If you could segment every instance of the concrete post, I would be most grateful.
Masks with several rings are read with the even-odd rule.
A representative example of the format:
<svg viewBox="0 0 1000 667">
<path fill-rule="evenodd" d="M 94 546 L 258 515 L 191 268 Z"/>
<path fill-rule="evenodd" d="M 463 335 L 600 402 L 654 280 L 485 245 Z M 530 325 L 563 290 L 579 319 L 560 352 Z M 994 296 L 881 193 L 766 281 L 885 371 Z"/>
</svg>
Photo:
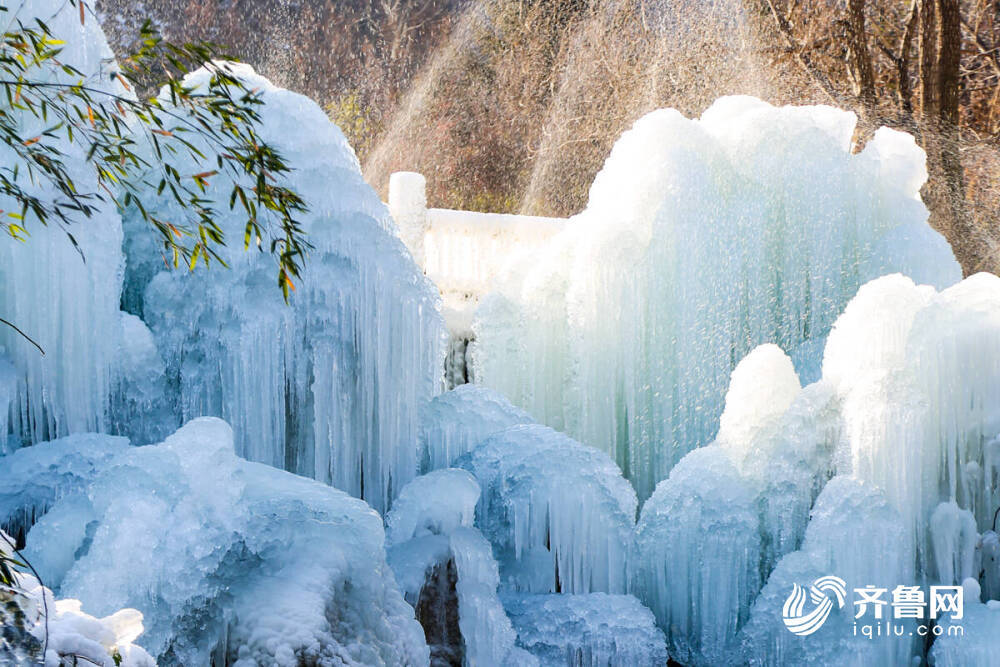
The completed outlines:
<svg viewBox="0 0 1000 667">
<path fill-rule="evenodd" d="M 416 263 L 423 269 L 425 260 L 423 242 L 428 226 L 426 191 L 426 181 L 424 176 L 415 172 L 397 172 L 390 175 L 389 188 L 388 207 L 395 221 L 401 238 L 410 250 Z"/>
</svg>

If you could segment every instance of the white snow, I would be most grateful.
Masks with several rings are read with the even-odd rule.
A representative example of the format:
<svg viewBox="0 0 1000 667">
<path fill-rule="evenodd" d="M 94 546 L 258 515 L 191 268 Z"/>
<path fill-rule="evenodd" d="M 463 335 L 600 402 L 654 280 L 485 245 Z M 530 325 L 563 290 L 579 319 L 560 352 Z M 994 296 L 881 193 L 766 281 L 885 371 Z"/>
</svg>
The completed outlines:
<svg viewBox="0 0 1000 667">
<path fill-rule="evenodd" d="M 848 149 L 856 117 L 828 107 L 774 107 L 753 98 L 721 98 L 696 121 L 667 109 L 645 116 L 620 138 L 592 187 L 587 209 L 569 222 L 561 235 L 509 269 L 481 304 L 475 324 L 474 373 L 476 380 L 500 391 L 540 421 L 612 454 L 644 499 L 685 453 L 715 438 L 731 369 L 756 345 L 770 341 L 788 352 L 824 335 L 861 283 L 890 271 L 909 273 L 942 288 L 962 277 L 946 243 L 926 225 L 927 212 L 917 194 L 926 175 L 923 154 L 910 136 L 883 128 L 858 155 Z M 904 248 L 882 241 L 903 235 L 912 241 Z"/>
<path fill-rule="evenodd" d="M 79 664 L 79 660 L 102 667 L 155 667 L 155 661 L 144 649 L 134 643 L 143 632 L 143 615 L 135 609 L 121 609 L 103 618 L 96 618 L 84 612 L 78 599 L 58 599 L 29 572 L 18 572 L 15 576 L 17 585 L 16 590 L 0 585 L 0 597 L 6 609 L 0 610 L 0 620 L 13 622 L 5 628 L 4 640 L 0 640 L 0 660 L 12 659 L 14 664 L 42 664 L 46 667 L 59 667 L 66 664 Z M 16 557 L 9 546 L 11 538 L 0 531 L 0 555 Z M 16 642 L 17 632 L 20 628 L 30 633 L 38 643 L 34 646 L 28 646 L 26 641 Z M 20 620 L 6 615 L 12 611 L 11 605 L 22 616 Z M 11 639 L 16 640 L 12 646 L 6 642 Z"/>
<path fill-rule="evenodd" d="M 144 646 L 161 660 L 183 664 L 208 664 L 212 653 L 235 665 L 271 664 L 294 665 L 300 661 L 341 662 L 348 664 L 418 664 L 427 662 L 427 649 L 411 608 L 406 605 L 385 562 L 382 519 L 364 503 L 327 486 L 235 457 L 231 428 L 219 419 L 204 418 L 191 421 L 161 444 L 127 449 L 111 462 L 83 492 L 59 500 L 28 535 L 26 554 L 62 596 L 80 599 L 85 607 L 101 615 L 126 606 L 140 610 L 146 620 Z M 67 512 L 75 525 L 87 526 L 86 536 L 53 529 Z"/>
</svg>

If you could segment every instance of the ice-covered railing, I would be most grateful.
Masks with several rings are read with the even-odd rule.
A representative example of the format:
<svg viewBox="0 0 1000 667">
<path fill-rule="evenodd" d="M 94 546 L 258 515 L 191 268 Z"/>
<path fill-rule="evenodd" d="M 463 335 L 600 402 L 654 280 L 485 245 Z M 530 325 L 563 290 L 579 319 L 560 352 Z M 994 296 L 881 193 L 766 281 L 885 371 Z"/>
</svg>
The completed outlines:
<svg viewBox="0 0 1000 667">
<path fill-rule="evenodd" d="M 390 177 L 388 205 L 400 231 L 400 235 L 425 273 L 439 288 L 442 294 L 449 328 L 455 335 L 469 329 L 473 309 L 490 285 L 493 278 L 513 256 L 534 249 L 563 229 L 567 219 L 428 208 L 426 197 L 426 181 L 423 175 L 413 172 L 396 172 Z"/>
</svg>

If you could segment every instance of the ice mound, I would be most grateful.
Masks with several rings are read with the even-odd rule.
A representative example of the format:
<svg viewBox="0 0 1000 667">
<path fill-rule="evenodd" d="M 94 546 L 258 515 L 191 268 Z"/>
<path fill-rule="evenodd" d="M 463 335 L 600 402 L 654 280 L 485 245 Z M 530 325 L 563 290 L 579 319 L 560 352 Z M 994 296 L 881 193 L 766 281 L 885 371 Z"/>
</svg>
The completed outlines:
<svg viewBox="0 0 1000 667">
<path fill-rule="evenodd" d="M 479 447 L 457 460 L 455 465 L 473 472 L 484 492 L 476 511 L 477 524 L 492 544 L 500 563 L 503 591 L 584 593 L 597 592 L 624 593 L 626 588 L 626 565 L 637 504 L 635 493 L 611 459 L 601 451 L 583 445 L 547 427 L 535 424 L 514 426 L 487 438 Z"/>
<path fill-rule="evenodd" d="M 737 660 L 740 651 L 736 633 L 749 614 L 750 606 L 761 585 L 759 567 L 761 546 L 753 494 L 721 447 L 711 446 L 697 449 L 683 458 L 645 503 L 636 527 L 633 591 L 655 614 L 659 625 L 666 633 L 670 656 L 686 665 L 706 665 L 729 664 Z"/>
<path fill-rule="evenodd" d="M 472 527 L 475 509 L 481 491 L 473 476 L 464 470 L 442 469 L 417 478 L 404 487 L 386 518 L 389 562 L 408 602 L 413 606 L 424 631 L 433 664 L 502 665 L 517 666 L 537 664 L 533 657 L 515 646 L 516 635 L 497 596 L 499 573 L 490 545 L 478 530 Z"/>
<path fill-rule="evenodd" d="M 633 596 L 593 593 L 585 595 L 510 595 L 503 598 L 504 606 L 518 634 L 518 644 L 533 654 L 543 667 L 560 667 L 564 665 L 575 665 L 581 667 L 652 667 L 666 665 L 668 657 L 663 633 L 657 628 L 652 613 Z"/>
<path fill-rule="evenodd" d="M 16 386 L 9 415 L 11 419 L 0 435 L 6 441 L 8 427 L 25 445 L 79 432 L 105 431 L 120 334 L 118 317 L 123 265 L 121 218 L 113 201 L 89 200 L 95 211 L 90 217 L 68 210 L 69 223 L 64 225 L 52 218 L 46 227 L 30 214 L 24 224 L 28 235 L 24 244 L 6 238 L 0 245 L 0 313 L 41 345 L 44 355 L 7 325 L 0 326 L 0 342 L 16 370 Z M 118 68 L 97 20 L 82 22 L 75 7 L 59 0 L 16 1 L 6 5 L 5 21 L 19 20 L 27 27 L 36 28 L 35 17 L 44 20 L 54 38 L 64 40 L 58 60 L 84 73 L 94 90 L 126 96 L 130 94 L 110 73 Z M 86 142 L 71 143 L 63 139 L 43 140 L 61 153 L 64 168 L 80 193 L 100 192 L 94 167 L 86 161 Z M 0 163 L 8 170 L 20 169 L 18 182 L 26 191 L 47 203 L 64 201 L 48 180 L 27 178 L 28 169 L 7 145 L 0 146 Z M 52 120 L 34 119 L 27 113 L 11 109 L 7 98 L 0 106 L 18 120 L 20 137 L 34 137 L 53 124 Z M 79 77 L 55 67 L 32 68 L 29 77 L 37 83 L 78 83 Z M 22 206 L 7 196 L 0 196 L 0 210 L 20 212 Z"/>
<path fill-rule="evenodd" d="M 95 434 L 78 434 L 20 449 L 0 459 L 0 527 L 21 543 L 31 526 L 61 497 L 84 490 L 87 486 L 112 459 L 126 449 L 130 443 L 125 438 Z M 83 531 L 85 526 L 67 526 L 65 530 Z"/>
<path fill-rule="evenodd" d="M 538 420 L 611 454 L 644 499 L 685 453 L 715 438 L 731 369 L 756 345 L 771 342 L 796 355 L 803 367 L 815 368 L 820 347 L 807 343 L 822 339 L 860 285 L 887 272 L 903 272 L 942 289 L 960 279 L 960 270 L 944 240 L 929 228 L 918 190 L 926 178 L 923 153 L 908 134 L 880 129 L 860 154 L 849 151 L 855 115 L 827 107 L 774 107 L 753 98 L 721 98 L 697 121 L 666 109 L 642 117 L 617 143 L 591 189 L 589 204 L 552 242 L 512 265 L 481 305 L 475 323 L 474 372 L 477 381 L 497 389 Z"/>
<path fill-rule="evenodd" d="M 140 610 L 145 618 L 144 646 L 163 664 L 234 664 L 423 664 L 429 659 L 422 633 L 384 561 L 382 519 L 363 502 L 322 484 L 235 457 L 232 429 L 219 419 L 201 418 L 190 422 L 159 445 L 125 449 L 99 473 L 85 491 L 61 498 L 28 534 L 26 553 L 48 583 L 63 596 L 79 599 L 91 613 L 105 614 L 126 606 Z M 56 529 L 67 517 L 87 531 L 67 532 Z"/>
<path fill-rule="evenodd" d="M 912 554 L 907 541 L 905 524 L 880 491 L 867 484 L 846 476 L 837 476 L 828 483 L 818 498 L 801 550 L 790 553 L 780 560 L 754 604 L 751 617 L 741 633 L 745 661 L 752 665 L 872 665 L 908 664 L 917 647 L 904 637 L 886 636 L 869 639 L 854 631 L 857 594 L 852 589 L 872 585 L 885 586 L 912 585 L 914 581 Z M 829 615 L 818 630 L 804 638 L 789 632 L 782 622 L 782 610 L 797 583 L 806 589 L 817 579 L 833 575 L 845 581 L 847 593 L 843 605 L 833 604 Z M 894 623 L 911 632 L 915 627 L 911 619 L 895 619 Z M 816 606 L 807 601 L 806 612 Z"/>
<path fill-rule="evenodd" d="M 514 425 L 534 423 L 533 419 L 526 413 L 510 404 L 503 396 L 487 388 L 472 384 L 464 384 L 436 397 L 425 406 L 421 414 L 420 433 L 422 470 L 426 472 L 449 466 L 460 456 L 472 450 L 488 436 Z"/>
<path fill-rule="evenodd" d="M 292 184 L 310 208 L 298 218 L 314 248 L 306 258 L 304 272 L 288 307 L 275 285 L 276 265 L 270 254 L 242 250 L 245 218 L 227 207 L 231 188 L 218 176 L 206 195 L 225 213 L 216 219 L 230 244 L 220 253 L 230 267 L 192 274 L 164 269 L 153 246 L 155 239 L 136 213 L 125 217 L 128 258 L 126 303 L 150 324 L 172 382 L 170 400 L 184 420 L 208 413 L 233 423 L 238 455 L 317 479 L 369 501 L 377 510 L 387 509 L 393 496 L 418 473 L 418 407 L 440 390 L 444 352 L 444 324 L 437 310 L 438 292 L 424 277 L 395 233 L 388 211 L 362 177 L 358 161 L 343 135 L 317 104 L 305 97 L 276 87 L 244 65 L 228 65 L 249 87 L 258 89 L 262 96 L 260 136 L 280 151 L 294 170 Z M 151 212 L 175 213 L 173 200 L 165 196 L 150 201 Z M 209 75 L 203 69 L 185 79 L 192 86 L 203 85 Z"/>
</svg>

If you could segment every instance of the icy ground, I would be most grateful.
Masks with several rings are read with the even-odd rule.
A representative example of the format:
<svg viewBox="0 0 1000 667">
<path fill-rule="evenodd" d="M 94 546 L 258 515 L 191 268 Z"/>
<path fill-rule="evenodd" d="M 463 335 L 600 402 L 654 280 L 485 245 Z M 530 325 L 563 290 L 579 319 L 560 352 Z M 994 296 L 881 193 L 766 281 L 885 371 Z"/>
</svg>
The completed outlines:
<svg viewBox="0 0 1000 667">
<path fill-rule="evenodd" d="M 85 264 L 59 228 L 35 228 L 28 244 L 0 244 L 0 313 L 38 336 L 47 355 L 0 327 L 0 525 L 38 572 L 18 574 L 21 591 L 0 587 L 0 664 L 36 659 L 53 666 L 73 654 L 104 665 L 469 665 L 744 665 L 1000 665 L 1000 541 L 993 522 L 1000 503 L 1000 278 L 983 274 L 964 279 L 919 198 L 925 159 L 909 135 L 881 129 L 860 153 L 849 151 L 855 117 L 829 107 L 775 107 L 751 98 L 722 98 L 697 120 L 663 109 L 642 119 L 620 139 L 592 188 L 589 207 L 559 236 L 509 265 L 476 315 L 471 356 L 479 384 L 443 392 L 445 337 L 438 292 L 417 267 L 343 136 L 314 102 L 233 66 L 263 97 L 261 132 L 294 166 L 293 184 L 311 205 L 302 222 L 316 248 L 290 307 L 283 304 L 266 254 L 226 249 L 230 270 L 191 274 L 163 269 L 152 233 L 134 211 L 109 208 L 87 224 Z M 32 0 L 16 7 L 22 20 L 41 15 L 70 45 L 63 58 L 84 72 L 105 74 L 115 67 L 100 30 L 53 0 Z M 859 588 L 885 588 L 885 613 L 906 635 L 867 637 L 858 630 Z M 961 613 L 920 606 L 921 616 L 891 618 L 898 586 L 930 598 L 937 586 L 962 596 Z M 236 214 L 218 220 L 230 237 L 241 238 L 243 224 Z M 88 177 L 83 155 L 67 156 L 82 184 Z M 171 200 L 151 195 L 153 211 L 170 212 Z M 229 198 L 223 183 L 208 196 Z"/>
</svg>

